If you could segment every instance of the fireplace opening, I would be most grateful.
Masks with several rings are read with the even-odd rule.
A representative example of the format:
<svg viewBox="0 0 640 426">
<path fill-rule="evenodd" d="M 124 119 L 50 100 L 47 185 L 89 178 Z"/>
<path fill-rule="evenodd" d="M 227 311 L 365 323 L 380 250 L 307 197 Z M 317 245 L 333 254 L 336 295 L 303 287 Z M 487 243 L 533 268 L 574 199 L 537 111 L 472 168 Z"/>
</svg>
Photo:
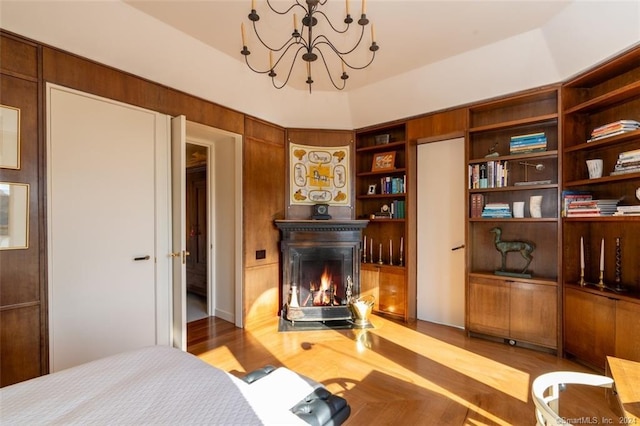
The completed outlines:
<svg viewBox="0 0 640 426">
<path fill-rule="evenodd" d="M 341 260 L 328 260 L 320 261 L 310 260 L 300 262 L 300 278 L 298 285 L 299 305 L 303 307 L 318 306 L 336 306 L 347 304 L 346 291 L 347 278 L 343 276 L 343 265 Z"/>
</svg>

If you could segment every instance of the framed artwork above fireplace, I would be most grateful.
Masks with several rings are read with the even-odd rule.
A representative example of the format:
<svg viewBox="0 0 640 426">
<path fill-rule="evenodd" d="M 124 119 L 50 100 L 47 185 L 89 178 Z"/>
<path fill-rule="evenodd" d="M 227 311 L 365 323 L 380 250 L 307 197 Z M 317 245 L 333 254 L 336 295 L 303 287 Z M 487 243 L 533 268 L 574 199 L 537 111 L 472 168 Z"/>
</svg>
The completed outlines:
<svg viewBox="0 0 640 426">
<path fill-rule="evenodd" d="M 290 171 L 290 205 L 307 205 L 324 204 L 347 207 L 351 207 L 350 186 L 350 146 L 330 147 L 311 146 L 289 143 Z"/>
</svg>

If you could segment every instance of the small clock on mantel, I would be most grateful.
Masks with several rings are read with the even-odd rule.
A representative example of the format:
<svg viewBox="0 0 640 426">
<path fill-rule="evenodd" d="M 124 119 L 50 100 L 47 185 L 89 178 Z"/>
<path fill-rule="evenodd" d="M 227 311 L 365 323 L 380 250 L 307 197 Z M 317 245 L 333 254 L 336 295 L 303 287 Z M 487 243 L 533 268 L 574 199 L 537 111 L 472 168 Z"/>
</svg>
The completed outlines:
<svg viewBox="0 0 640 426">
<path fill-rule="evenodd" d="M 312 219 L 317 220 L 326 220 L 331 219 L 331 217 L 328 213 L 329 204 L 316 204 L 313 206 L 313 210 Z"/>
</svg>

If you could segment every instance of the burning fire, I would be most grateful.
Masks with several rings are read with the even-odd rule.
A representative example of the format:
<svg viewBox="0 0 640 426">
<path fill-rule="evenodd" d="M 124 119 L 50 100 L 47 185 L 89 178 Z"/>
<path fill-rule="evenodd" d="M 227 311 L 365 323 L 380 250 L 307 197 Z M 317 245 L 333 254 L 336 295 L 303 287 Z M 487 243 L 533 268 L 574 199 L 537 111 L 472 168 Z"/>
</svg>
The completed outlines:
<svg viewBox="0 0 640 426">
<path fill-rule="evenodd" d="M 327 267 L 325 267 L 322 275 L 320 281 L 320 286 L 314 296 L 313 301 L 313 306 L 326 305 L 331 305 L 333 301 L 336 289 L 332 281 L 332 276 L 329 271 Z"/>
</svg>

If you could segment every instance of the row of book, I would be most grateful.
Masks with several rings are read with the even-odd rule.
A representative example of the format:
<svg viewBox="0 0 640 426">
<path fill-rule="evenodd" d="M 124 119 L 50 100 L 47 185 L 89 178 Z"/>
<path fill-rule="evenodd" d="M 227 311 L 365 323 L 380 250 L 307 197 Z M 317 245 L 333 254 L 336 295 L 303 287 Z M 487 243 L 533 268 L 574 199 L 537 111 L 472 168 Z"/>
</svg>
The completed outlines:
<svg viewBox="0 0 640 426">
<path fill-rule="evenodd" d="M 634 150 L 626 151 L 619 154 L 618 158 L 614 167 L 614 169 L 611 175 L 618 175 L 623 174 L 640 172 L 640 149 L 636 149 Z"/>
<path fill-rule="evenodd" d="M 640 129 L 640 122 L 633 120 L 629 120 L 623 119 L 597 127 L 591 133 L 590 137 L 586 142 L 591 142 L 607 138 L 613 136 L 633 131 Z"/>
<path fill-rule="evenodd" d="M 405 193 L 406 176 L 400 177 L 388 176 L 380 178 L 380 184 L 381 194 L 396 194 Z"/>
<path fill-rule="evenodd" d="M 496 160 L 483 163 L 469 164 L 468 169 L 469 189 L 492 188 L 504 187 L 508 186 L 508 177 L 509 173 L 507 160 Z"/>
<path fill-rule="evenodd" d="M 530 153 L 541 151 L 546 151 L 547 147 L 547 139 L 544 132 L 539 132 L 530 134 L 514 136 L 510 138 L 510 155 Z"/>
<path fill-rule="evenodd" d="M 390 206 L 391 216 L 392 218 L 403 219 L 405 218 L 405 201 L 403 200 L 393 200 Z"/>
</svg>

